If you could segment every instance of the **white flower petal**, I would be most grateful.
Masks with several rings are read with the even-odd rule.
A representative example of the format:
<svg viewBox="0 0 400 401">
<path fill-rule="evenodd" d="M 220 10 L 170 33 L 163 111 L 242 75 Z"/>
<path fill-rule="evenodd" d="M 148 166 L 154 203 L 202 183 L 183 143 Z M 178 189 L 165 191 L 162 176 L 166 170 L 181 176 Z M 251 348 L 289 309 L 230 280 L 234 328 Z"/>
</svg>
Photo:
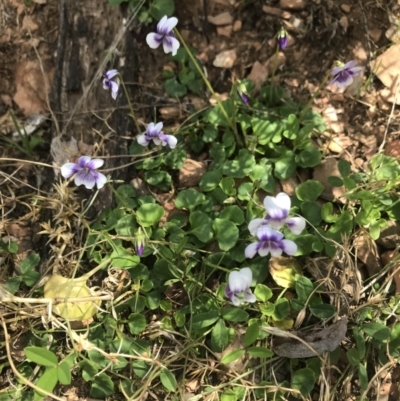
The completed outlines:
<svg viewBox="0 0 400 401">
<path fill-rule="evenodd" d="M 256 296 L 252 293 L 250 292 L 252 291 L 247 291 L 245 294 L 244 300 L 247 302 L 252 303 L 256 302 Z"/>
<path fill-rule="evenodd" d="M 147 146 L 149 144 L 150 140 L 146 135 L 142 134 L 137 137 L 137 141 L 140 145 L 145 146 Z"/>
<path fill-rule="evenodd" d="M 79 171 L 81 168 L 78 164 L 74 163 L 65 163 L 61 168 L 61 174 L 65 179 L 69 178 Z"/>
<path fill-rule="evenodd" d="M 119 88 L 119 84 L 113 81 L 110 82 L 111 88 L 111 95 L 114 100 L 116 100 L 118 94 Z"/>
<path fill-rule="evenodd" d="M 158 122 L 160 123 L 157 123 L 155 126 L 154 123 L 151 123 L 148 125 L 153 124 L 153 128 L 152 129 L 157 132 L 158 135 L 161 131 L 163 127 L 163 123 L 162 122 Z"/>
<path fill-rule="evenodd" d="M 87 168 L 92 169 L 90 170 L 95 170 L 103 166 L 104 162 L 104 160 L 95 158 L 97 159 L 93 159 L 87 164 Z"/>
<path fill-rule="evenodd" d="M 352 60 L 348 62 L 344 65 L 344 67 L 342 68 L 347 69 L 351 69 L 356 66 L 356 61 L 354 60 Z"/>
<path fill-rule="evenodd" d="M 248 286 L 244 286 L 242 274 L 238 271 L 231 271 L 229 275 L 228 284 L 229 282 L 229 287 L 232 293 L 240 293 L 248 289 Z"/>
<path fill-rule="evenodd" d="M 165 36 L 163 42 L 163 47 L 165 54 L 172 53 L 172 56 L 175 56 L 177 54 L 177 50 L 178 50 L 180 46 L 180 42 L 174 37 L 170 36 Z"/>
<path fill-rule="evenodd" d="M 230 298 L 231 301 L 233 305 L 238 306 L 242 303 L 241 302 L 235 295 L 232 295 Z"/>
<path fill-rule="evenodd" d="M 107 177 L 101 173 L 97 172 L 95 172 L 93 173 L 98 190 L 99 189 L 103 188 L 107 181 Z"/>
<path fill-rule="evenodd" d="M 172 149 L 174 149 L 175 148 L 177 144 L 177 140 L 175 136 L 169 135 L 160 134 L 159 137 L 159 138 L 162 142 L 163 147 L 164 146 L 167 145 Z"/>
<path fill-rule="evenodd" d="M 268 245 L 267 244 L 263 244 L 258 250 L 259 255 L 263 257 L 268 255 L 268 254 L 272 253 L 272 248 Z"/>
<path fill-rule="evenodd" d="M 246 267 L 241 269 L 240 268 L 239 272 L 241 276 L 241 279 L 243 283 L 243 287 L 245 287 L 245 289 L 243 291 L 247 290 L 250 286 L 252 282 L 252 271 L 250 268 Z"/>
<path fill-rule="evenodd" d="M 286 219 L 286 223 L 288 226 L 288 227 L 293 234 L 298 235 L 303 231 L 306 225 L 306 222 L 304 218 L 300 217 L 292 217 L 294 218 L 290 218 Z"/>
<path fill-rule="evenodd" d="M 291 256 L 292 255 L 294 255 L 297 251 L 297 246 L 293 241 L 285 239 L 281 241 L 282 245 L 282 248 L 285 253 Z"/>
<path fill-rule="evenodd" d="M 158 146 L 162 144 L 162 141 L 158 138 L 152 138 L 154 143 Z"/>
<path fill-rule="evenodd" d="M 157 49 L 160 45 L 162 42 L 163 36 L 157 33 L 149 33 L 146 37 L 146 41 L 150 48 L 155 49 Z"/>
<path fill-rule="evenodd" d="M 290 199 L 288 195 L 284 193 L 279 193 L 276 197 L 266 196 L 264 200 L 264 206 L 269 216 L 273 219 L 283 219 L 287 217 L 290 209 Z"/>
<path fill-rule="evenodd" d="M 178 19 L 175 17 L 170 17 L 172 18 L 168 18 L 163 25 L 162 30 L 162 31 L 166 33 L 170 33 L 176 26 L 178 22 Z"/>
<path fill-rule="evenodd" d="M 113 78 L 117 75 L 118 75 L 118 71 L 115 69 L 111 69 L 113 70 L 110 70 L 105 73 L 105 77 L 107 80 L 111 80 Z"/>
<path fill-rule="evenodd" d="M 270 250 L 271 256 L 274 257 L 278 257 L 282 255 L 282 249 L 278 247 L 271 247 Z M 262 256 L 264 256 L 263 254 Z"/>
<path fill-rule="evenodd" d="M 245 256 L 248 258 L 253 258 L 256 254 L 258 250 L 259 244 L 260 243 L 256 242 L 249 245 L 245 248 Z"/>
<path fill-rule="evenodd" d="M 256 234 L 257 229 L 263 225 L 264 219 L 258 218 L 251 220 L 248 225 L 248 229 L 251 234 L 251 235 L 255 236 Z"/>
<path fill-rule="evenodd" d="M 77 186 L 83 185 L 88 189 L 92 189 L 95 185 L 96 181 L 90 170 L 85 169 L 81 169 L 76 175 L 74 181 Z"/>
<path fill-rule="evenodd" d="M 168 19 L 167 15 L 163 16 L 161 20 L 158 22 L 157 27 L 157 31 L 160 32 L 164 31 L 164 28 Z"/>
</svg>

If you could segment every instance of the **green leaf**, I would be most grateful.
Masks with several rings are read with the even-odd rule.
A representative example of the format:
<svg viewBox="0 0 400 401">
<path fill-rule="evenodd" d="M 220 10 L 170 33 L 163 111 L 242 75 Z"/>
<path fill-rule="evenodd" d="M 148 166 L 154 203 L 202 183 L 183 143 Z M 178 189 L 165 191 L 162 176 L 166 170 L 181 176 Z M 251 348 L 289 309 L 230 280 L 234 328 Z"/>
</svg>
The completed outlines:
<svg viewBox="0 0 400 401">
<path fill-rule="evenodd" d="M 53 367 L 57 366 L 58 362 L 56 355 L 52 352 L 44 348 L 32 346 L 29 347 L 25 347 L 24 350 L 26 356 L 30 361 L 42 366 L 49 367 Z"/>
<path fill-rule="evenodd" d="M 159 222 L 159 220 L 163 217 L 164 213 L 164 209 L 162 206 L 148 203 L 146 204 L 141 205 L 137 212 L 137 216 L 140 222 L 143 227 L 150 227 Z"/>
<path fill-rule="evenodd" d="M 259 358 L 269 358 L 273 356 L 274 355 L 273 351 L 267 348 L 263 347 L 249 347 L 247 350 L 247 351 L 251 356 Z"/>
<path fill-rule="evenodd" d="M 321 214 L 321 207 L 315 202 L 303 201 L 300 208 L 301 210 L 301 214 L 306 220 L 312 224 L 312 225 L 317 226 L 319 225 L 322 219 Z"/>
<path fill-rule="evenodd" d="M 28 287 L 32 287 L 33 286 L 40 280 L 41 276 L 42 275 L 38 272 L 34 271 L 27 271 L 22 277 L 23 281 Z"/>
<path fill-rule="evenodd" d="M 260 333 L 260 328 L 259 330 L 260 325 L 259 322 L 255 322 L 251 324 L 250 324 L 245 333 L 243 339 L 245 348 L 246 347 L 248 347 L 254 343 L 258 338 Z"/>
<path fill-rule="evenodd" d="M 349 176 L 351 172 L 351 165 L 348 161 L 344 160 L 339 160 L 338 164 L 338 168 L 340 173 L 343 178 Z"/>
<path fill-rule="evenodd" d="M 308 368 L 303 368 L 305 369 L 300 369 L 295 371 L 292 377 L 292 385 L 295 389 L 299 390 L 301 394 L 305 397 L 309 395 L 313 389 L 316 379 L 315 375 L 312 369 Z"/>
<path fill-rule="evenodd" d="M 340 177 L 334 176 L 329 176 L 327 180 L 328 180 L 328 183 L 332 185 L 334 187 L 339 187 L 343 186 L 343 181 Z"/>
<path fill-rule="evenodd" d="M 32 253 L 20 264 L 20 269 L 23 274 L 24 274 L 35 269 L 35 268 L 38 264 L 40 260 L 40 258 L 38 254 Z"/>
<path fill-rule="evenodd" d="M 133 255 L 130 253 L 125 249 L 120 246 L 120 247 L 115 248 L 115 250 L 111 253 L 110 258 L 112 259 L 112 263 L 113 267 L 129 269 L 134 267 L 138 264 L 140 263 L 140 259 L 137 255 Z"/>
<path fill-rule="evenodd" d="M 146 326 L 146 320 L 145 316 L 139 313 L 133 313 L 129 315 L 128 319 L 128 323 L 129 329 L 131 334 L 135 335 L 139 334 L 145 330 Z"/>
<path fill-rule="evenodd" d="M 135 235 L 137 228 L 137 223 L 135 217 L 132 215 L 126 215 L 121 218 L 120 218 L 115 226 L 115 229 L 118 235 L 122 236 L 131 237 L 135 236 Z"/>
<path fill-rule="evenodd" d="M 222 177 L 222 173 L 221 170 L 217 169 L 218 170 L 213 170 L 206 173 L 204 175 L 201 180 L 199 184 L 200 189 L 204 192 L 208 192 L 213 190 L 218 186 L 220 182 Z"/>
<path fill-rule="evenodd" d="M 35 383 L 37 387 L 51 393 L 55 387 L 57 383 L 58 378 L 57 371 L 57 367 L 53 367 L 53 368 L 46 370 L 40 377 L 36 383 Z M 34 396 L 34 401 L 38 401 L 44 399 L 45 395 L 35 391 Z"/>
<path fill-rule="evenodd" d="M 273 295 L 272 291 L 270 288 L 265 285 L 261 284 L 257 284 L 255 288 L 254 294 L 259 301 L 264 302 L 268 301 Z"/>
<path fill-rule="evenodd" d="M 201 241 L 205 243 L 211 240 L 214 235 L 212 227 L 212 219 L 206 214 L 200 211 L 195 211 L 190 214 L 189 220 L 191 225 L 191 229 L 189 233 L 194 235 Z"/>
<path fill-rule="evenodd" d="M 299 130 L 299 122 L 297 116 L 294 114 L 290 114 L 287 119 L 286 128 L 282 135 L 291 140 L 295 139 Z"/>
<path fill-rule="evenodd" d="M 165 192 L 169 191 L 171 188 L 172 179 L 170 175 L 165 171 L 146 171 L 144 175 L 144 177 L 147 183 L 156 187 Z"/>
<path fill-rule="evenodd" d="M 79 362 L 79 366 L 82 372 L 82 378 L 86 381 L 91 381 L 96 374 L 98 373 L 98 369 L 95 363 L 91 361 L 87 360 L 81 360 L 83 361 Z"/>
<path fill-rule="evenodd" d="M 219 316 L 219 312 L 214 310 L 211 311 L 197 314 L 198 315 L 193 316 L 192 321 L 192 326 L 193 330 L 198 331 L 208 327 L 218 320 Z"/>
<path fill-rule="evenodd" d="M 220 249 L 224 251 L 228 251 L 235 246 L 238 240 L 239 236 L 239 230 L 236 225 L 232 222 L 228 220 L 216 218 L 213 224 L 213 228 L 215 231 L 215 236 L 218 242 Z"/>
<path fill-rule="evenodd" d="M 237 178 L 243 178 L 249 174 L 253 169 L 254 164 L 255 166 L 255 156 L 246 149 L 241 149 L 238 156 L 236 160 L 230 161 L 226 161 L 223 165 L 223 174 L 230 177 Z"/>
<path fill-rule="evenodd" d="M 346 189 L 347 190 L 349 191 L 355 189 L 357 186 L 356 182 L 352 179 L 348 177 L 344 177 L 346 178 L 343 178 L 343 183 Z"/>
<path fill-rule="evenodd" d="M 258 117 L 253 117 L 251 120 L 252 128 L 254 133 L 258 138 L 258 143 L 261 145 L 265 145 L 271 142 L 275 135 L 280 135 L 283 131 L 283 125 L 279 122 L 270 120 L 269 117 L 260 118 Z"/>
<path fill-rule="evenodd" d="M 222 210 L 221 215 L 220 213 L 220 218 L 232 221 L 234 224 L 239 225 L 243 224 L 244 220 L 244 214 L 241 208 L 236 205 L 231 205 L 233 206 L 229 206 Z"/>
<path fill-rule="evenodd" d="M 175 392 L 177 391 L 177 384 L 175 376 L 173 375 L 171 371 L 165 368 L 161 370 L 160 375 L 160 379 L 162 384 L 168 391 Z"/>
<path fill-rule="evenodd" d="M 118 196 L 115 197 L 117 205 L 120 207 L 122 206 L 127 207 L 131 209 L 136 209 L 137 205 L 137 195 L 135 189 L 131 186 L 133 185 L 121 185 L 117 188 L 117 192 Z"/>
<path fill-rule="evenodd" d="M 245 351 L 244 349 L 236 349 L 231 351 L 222 357 L 221 362 L 221 363 L 226 364 L 228 364 L 236 360 L 240 359 L 243 355 Z"/>
<path fill-rule="evenodd" d="M 207 143 L 212 142 L 216 140 L 218 136 L 218 130 L 216 126 L 208 124 L 204 129 L 203 133 L 202 140 Z"/>
<path fill-rule="evenodd" d="M 169 150 L 167 154 L 165 155 L 163 159 L 163 163 L 170 168 L 178 170 L 182 168 L 186 159 L 186 150 L 183 148 L 179 147 L 174 149 Z"/>
<path fill-rule="evenodd" d="M 249 201 L 251 200 L 251 196 L 253 192 L 253 184 L 251 183 L 244 183 L 240 185 L 238 189 L 238 199 L 242 201 Z"/>
<path fill-rule="evenodd" d="M 236 196 L 235 181 L 232 177 L 223 177 L 219 185 L 220 187 L 224 192 L 226 194 L 229 196 Z"/>
<path fill-rule="evenodd" d="M 63 385 L 67 385 L 71 384 L 71 369 L 69 365 L 66 361 L 64 361 L 60 363 L 60 364 L 57 368 L 57 373 L 58 381 Z"/>
<path fill-rule="evenodd" d="M 188 190 L 184 190 L 180 191 L 175 201 L 175 205 L 178 209 L 182 209 L 185 208 L 191 211 L 195 209 L 196 207 L 205 203 L 206 199 L 204 195 L 194 189 L 186 189 Z"/>
<path fill-rule="evenodd" d="M 274 174 L 276 178 L 281 179 L 286 179 L 291 177 L 294 173 L 296 169 L 295 155 L 293 151 L 289 150 L 288 150 L 282 155 L 281 155 L 275 163 L 274 170 Z"/>
<path fill-rule="evenodd" d="M 187 90 L 186 86 L 178 82 L 178 80 L 174 77 L 170 79 L 167 79 L 164 83 L 164 89 L 169 96 L 172 97 L 177 97 L 179 98 L 184 96 L 187 94 Z"/>
<path fill-rule="evenodd" d="M 354 366 L 358 366 L 360 359 L 358 350 L 354 348 L 350 348 L 347 352 L 347 357 L 350 364 Z"/>
<path fill-rule="evenodd" d="M 361 326 L 361 328 L 365 333 L 379 341 L 383 342 L 389 339 L 391 335 L 390 330 L 389 328 L 381 323 L 377 322 L 371 322 Z"/>
<path fill-rule="evenodd" d="M 229 333 L 228 329 L 225 324 L 223 319 L 219 319 L 215 325 L 211 333 L 211 347 L 213 351 L 218 352 L 222 352 L 227 346 L 229 342 Z"/>
<path fill-rule="evenodd" d="M 114 384 L 110 377 L 105 373 L 101 373 L 99 374 L 93 378 L 92 386 L 90 391 L 90 395 L 94 398 L 96 398 L 103 399 L 112 395 L 115 393 L 114 386 Z"/>
<path fill-rule="evenodd" d="M 299 153 L 296 157 L 296 161 L 299 166 L 305 168 L 315 167 L 315 166 L 319 165 L 322 159 L 322 153 L 315 146 L 311 145 L 310 145 Z"/>
<path fill-rule="evenodd" d="M 321 319 L 326 319 L 330 318 L 335 315 L 336 311 L 335 307 L 333 305 L 327 304 L 319 304 L 317 305 L 309 306 L 310 310 L 311 313 L 315 316 Z"/>
<path fill-rule="evenodd" d="M 273 315 L 274 320 L 280 321 L 285 319 L 288 317 L 290 310 L 289 301 L 285 298 L 281 298 L 275 303 L 275 307 Z"/>
<path fill-rule="evenodd" d="M 360 363 L 358 367 L 360 384 L 361 390 L 363 392 L 367 390 L 369 382 L 368 375 L 366 368 L 363 364 Z"/>
<path fill-rule="evenodd" d="M 364 336 L 361 331 L 357 328 L 356 328 L 354 329 L 353 330 L 353 336 L 356 342 L 358 352 L 360 360 L 361 360 L 365 357 L 366 353 L 366 346 Z M 391 335 L 392 337 L 393 335 L 393 330 Z"/>
<path fill-rule="evenodd" d="M 314 290 L 314 288 L 313 284 L 309 278 L 300 275 L 296 275 L 295 289 L 300 301 L 306 302 Z"/>
<path fill-rule="evenodd" d="M 243 322 L 249 319 L 249 314 L 244 310 L 240 308 L 236 307 L 227 307 L 229 308 L 224 308 L 222 311 L 222 317 L 226 320 L 232 322 Z"/>
<path fill-rule="evenodd" d="M 314 201 L 318 199 L 318 198 L 322 193 L 324 189 L 323 185 L 318 181 L 316 180 L 307 180 L 297 186 L 295 191 L 298 199 L 304 201 Z"/>
<path fill-rule="evenodd" d="M 321 211 L 321 215 L 324 221 L 328 223 L 333 223 L 337 221 L 339 217 L 338 215 L 334 215 L 333 212 L 333 204 L 330 202 L 326 202 L 322 207 Z"/>
<path fill-rule="evenodd" d="M 233 115 L 233 106 L 231 101 L 232 100 L 228 99 L 216 105 L 213 108 L 209 109 L 207 113 L 205 114 L 205 118 L 209 123 L 214 124 L 220 125 L 224 127 L 230 126 L 230 121 L 228 121 L 225 115 L 226 114 L 228 117 Z M 220 105 L 225 110 L 225 114 L 221 109 Z"/>
</svg>

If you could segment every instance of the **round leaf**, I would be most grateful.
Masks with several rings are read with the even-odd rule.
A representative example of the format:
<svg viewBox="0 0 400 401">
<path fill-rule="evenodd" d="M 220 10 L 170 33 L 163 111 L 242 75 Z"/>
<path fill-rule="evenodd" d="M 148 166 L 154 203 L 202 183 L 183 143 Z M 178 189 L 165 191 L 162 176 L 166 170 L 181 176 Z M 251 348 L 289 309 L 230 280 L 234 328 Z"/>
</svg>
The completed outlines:
<svg viewBox="0 0 400 401">
<path fill-rule="evenodd" d="M 296 187 L 296 190 L 295 190 L 297 198 L 303 201 L 315 201 L 322 193 L 324 189 L 323 185 L 318 181 L 314 180 L 307 180 Z"/>
<path fill-rule="evenodd" d="M 150 227 L 159 222 L 159 221 L 162 217 L 164 214 L 164 210 L 162 206 L 154 204 L 147 203 L 140 206 L 139 210 L 137 212 L 137 216 L 141 223 L 143 227 Z"/>
<path fill-rule="evenodd" d="M 239 237 L 239 231 L 237 227 L 234 223 L 229 220 L 221 219 L 218 218 L 214 220 L 213 227 L 215 231 L 219 247 L 224 251 L 228 251 L 235 246 Z"/>
<path fill-rule="evenodd" d="M 301 369 L 294 372 L 292 379 L 292 386 L 296 389 L 298 389 L 303 396 L 308 396 L 313 389 L 316 379 L 313 370 L 309 368 Z"/>
<path fill-rule="evenodd" d="M 137 313 L 133 313 L 129 315 L 128 320 L 128 324 L 130 331 L 130 333 L 134 335 L 139 334 L 145 330 L 146 326 L 146 319 L 144 315 Z"/>
</svg>

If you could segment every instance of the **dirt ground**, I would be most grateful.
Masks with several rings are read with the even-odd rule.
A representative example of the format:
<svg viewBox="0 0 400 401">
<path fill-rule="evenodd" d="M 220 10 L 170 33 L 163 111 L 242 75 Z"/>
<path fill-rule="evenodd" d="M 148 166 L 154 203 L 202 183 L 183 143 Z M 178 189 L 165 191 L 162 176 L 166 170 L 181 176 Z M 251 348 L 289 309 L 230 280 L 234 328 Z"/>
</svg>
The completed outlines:
<svg viewBox="0 0 400 401">
<path fill-rule="evenodd" d="M 138 133 L 127 113 L 127 104 L 123 98 L 114 103 L 102 86 L 101 77 L 108 68 L 118 68 L 124 78 L 140 123 L 151 120 L 156 116 L 170 126 L 177 126 L 189 115 L 188 111 L 200 109 L 209 104 L 209 96 L 189 95 L 178 101 L 167 96 L 163 89 L 161 74 L 164 68 L 178 69 L 162 52 L 149 52 L 143 37 L 155 27 L 142 26 L 131 18 L 127 6 L 111 7 L 106 0 L 2 0 L 0 6 L 0 154 L 3 160 L 1 169 L 14 177 L 17 197 L 21 199 L 34 188 L 40 193 L 50 191 L 57 174 L 41 168 L 40 163 L 54 163 L 59 166 L 66 162 L 65 157 L 76 157 L 82 154 L 98 154 L 106 159 L 106 167 L 116 179 L 130 181 L 138 174 L 132 166 L 127 166 L 129 145 Z M 344 94 L 329 86 L 323 88 L 311 106 L 323 114 L 329 128 L 318 144 L 331 156 L 344 158 L 362 170 L 382 143 L 385 133 L 387 137 L 387 154 L 398 154 L 399 113 L 383 95 L 384 86 L 372 73 L 372 63 L 391 43 L 394 23 L 400 14 L 400 4 L 390 0 L 246 0 L 176 0 L 176 13 L 183 38 L 195 49 L 207 72 L 211 84 L 222 99 L 228 95 L 233 79 L 251 78 L 258 88 L 271 77 L 271 61 L 275 54 L 276 44 L 275 36 L 282 25 L 289 32 L 289 45 L 278 57 L 278 67 L 273 79 L 281 84 L 295 99 L 307 102 L 337 60 L 343 61 L 356 60 L 357 64 L 364 67 L 364 73 Z M 33 250 L 42 255 L 41 272 L 45 272 L 49 249 L 38 234 L 41 225 L 49 216 L 35 216 L 30 208 L 21 202 L 16 209 L 7 210 L 6 227 L 2 227 L 2 234 L 16 238 L 21 246 L 16 257 L 19 261 Z M 22 156 L 18 149 L 7 146 L 6 139 L 18 140 L 9 110 L 13 111 L 20 125 L 25 126 L 37 115 L 43 116 L 37 131 L 43 140 L 32 156 L 37 165 L 25 165 L 12 161 Z M 213 65 L 216 56 L 226 50 L 234 50 L 236 57 L 232 67 L 222 68 Z M 102 198 L 96 200 L 93 216 L 112 202 L 112 194 L 107 192 Z M 216 19 L 222 13 L 228 14 L 228 23 L 221 24 Z M 7 181 L 0 177 L 0 191 L 8 192 Z M 53 149 L 64 146 L 59 153 Z"/>
</svg>

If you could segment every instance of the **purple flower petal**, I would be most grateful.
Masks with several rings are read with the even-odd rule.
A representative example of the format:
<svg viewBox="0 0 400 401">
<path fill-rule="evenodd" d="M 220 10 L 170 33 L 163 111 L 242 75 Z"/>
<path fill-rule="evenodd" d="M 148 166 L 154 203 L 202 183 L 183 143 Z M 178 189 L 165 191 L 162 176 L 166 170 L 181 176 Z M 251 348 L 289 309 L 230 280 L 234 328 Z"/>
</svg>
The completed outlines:
<svg viewBox="0 0 400 401">
<path fill-rule="evenodd" d="M 69 178 L 78 172 L 82 167 L 75 163 L 65 163 L 61 168 L 61 174 L 65 179 Z"/>
<path fill-rule="evenodd" d="M 286 223 L 293 234 L 298 235 L 303 231 L 306 225 L 306 222 L 304 218 L 300 217 L 292 217 L 294 218 L 290 218 L 286 219 Z"/>
<path fill-rule="evenodd" d="M 104 76 L 106 80 L 110 80 L 116 76 L 117 74 L 118 76 L 118 71 L 115 69 L 114 69 L 107 71 Z"/>
<path fill-rule="evenodd" d="M 297 251 L 297 246 L 294 242 L 290 240 L 285 239 L 281 241 L 282 245 L 282 250 L 287 254 L 291 256 L 295 254 Z"/>
<path fill-rule="evenodd" d="M 165 16 L 163 16 L 161 20 L 158 22 L 157 27 L 157 32 L 158 32 L 164 35 L 167 32 L 164 32 L 164 28 L 166 24 L 168 18 L 165 14 Z"/>
<path fill-rule="evenodd" d="M 150 48 L 155 49 L 156 49 L 159 47 L 163 40 L 163 35 L 161 35 L 157 33 L 149 33 L 146 37 L 146 41 Z"/>
<path fill-rule="evenodd" d="M 356 61 L 354 60 L 352 60 L 348 62 L 342 67 L 346 70 L 347 70 L 351 69 L 356 66 Z"/>
<path fill-rule="evenodd" d="M 256 242 L 249 245 L 245 248 L 245 254 L 246 258 L 253 258 L 256 254 L 258 250 L 259 246 L 259 242 Z"/>
<path fill-rule="evenodd" d="M 160 21 L 157 26 L 157 31 L 165 35 L 169 34 L 177 24 L 178 23 L 178 19 L 175 17 L 167 18 L 165 15 Z"/>
<path fill-rule="evenodd" d="M 95 170 L 103 166 L 104 162 L 104 160 L 95 158 L 97 159 L 95 159 L 89 160 L 91 161 L 87 163 L 86 167 L 92 170 Z"/>
<path fill-rule="evenodd" d="M 175 56 L 180 46 L 180 43 L 175 37 L 168 35 L 164 37 L 163 43 L 163 47 L 165 54 L 172 53 L 172 56 Z"/>
<path fill-rule="evenodd" d="M 284 235 L 283 234 L 279 232 L 274 230 L 268 226 L 261 226 L 257 231 L 256 235 L 260 241 L 268 241 L 277 242 L 283 239 Z"/>
<path fill-rule="evenodd" d="M 279 220 L 284 219 L 288 216 L 290 208 L 291 202 L 290 198 L 286 193 L 281 192 L 275 197 L 267 196 L 264 200 L 264 206 L 267 211 L 269 217 L 274 220 Z"/>
<path fill-rule="evenodd" d="M 140 145 L 145 146 L 147 146 L 149 143 L 151 139 L 152 138 L 150 138 L 146 135 L 142 134 L 137 137 L 137 141 Z"/>
<path fill-rule="evenodd" d="M 83 168 L 86 168 L 88 164 L 91 160 L 91 157 L 89 156 L 81 156 L 78 160 L 78 165 Z"/>
<path fill-rule="evenodd" d="M 256 296 L 249 290 L 247 291 L 246 291 L 244 299 L 247 302 L 252 303 L 256 302 Z"/>
<path fill-rule="evenodd" d="M 91 170 L 84 168 L 86 169 L 81 169 L 76 175 L 74 181 L 77 186 L 83 185 L 88 189 L 93 189 L 96 183 L 95 177 L 93 175 Z"/>
<path fill-rule="evenodd" d="M 154 143 L 154 144 L 158 146 L 162 144 L 162 141 L 158 138 L 152 138 L 152 139 Z"/>
<path fill-rule="evenodd" d="M 159 138 L 162 142 L 163 147 L 164 146 L 167 145 L 172 149 L 174 149 L 175 148 L 177 144 L 177 138 L 171 135 L 160 134 L 159 137 Z"/>
<path fill-rule="evenodd" d="M 256 219 L 251 220 L 248 225 L 248 229 L 251 234 L 251 235 L 255 236 L 258 229 L 260 227 L 264 224 L 265 220 L 260 218 L 256 218 Z"/>
<path fill-rule="evenodd" d="M 119 88 L 119 84 L 113 81 L 110 81 L 110 85 L 111 95 L 114 100 L 116 100 L 118 94 Z"/>
<path fill-rule="evenodd" d="M 107 181 L 107 177 L 101 173 L 96 171 L 93 171 L 92 174 L 94 178 L 98 189 L 99 189 L 103 188 Z"/>
</svg>

